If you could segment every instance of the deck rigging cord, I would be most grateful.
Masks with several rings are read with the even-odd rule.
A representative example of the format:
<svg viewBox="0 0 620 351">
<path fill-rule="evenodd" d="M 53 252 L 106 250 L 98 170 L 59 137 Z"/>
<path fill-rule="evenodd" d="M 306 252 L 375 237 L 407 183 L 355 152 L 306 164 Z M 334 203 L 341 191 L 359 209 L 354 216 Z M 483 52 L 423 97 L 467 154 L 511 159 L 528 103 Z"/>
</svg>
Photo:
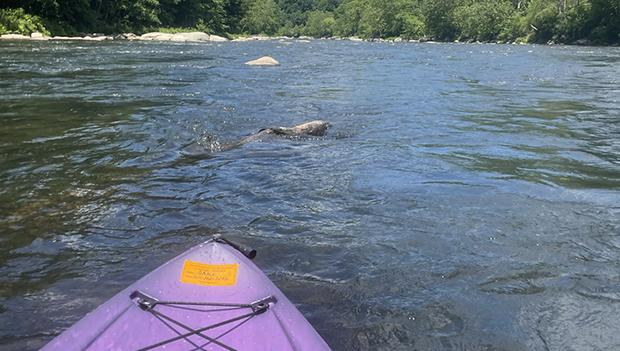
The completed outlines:
<svg viewBox="0 0 620 351">
<path fill-rule="evenodd" d="M 153 344 L 141 348 L 136 351 L 146 351 L 184 339 L 196 348 L 192 350 L 205 350 L 202 348 L 212 343 L 230 351 L 237 351 L 234 348 L 217 340 L 243 324 L 252 318 L 267 311 L 271 304 L 278 302 L 274 296 L 268 296 L 259 300 L 249 303 L 233 303 L 170 301 L 161 301 L 140 291 L 135 291 L 129 296 L 142 310 L 151 314 L 175 332 L 177 336 L 169 338 Z M 232 318 L 196 329 L 186 325 L 163 313 L 154 309 L 158 306 L 164 306 L 175 308 L 185 309 L 200 312 L 217 312 L 234 310 L 239 309 L 250 309 L 249 312 Z M 215 337 L 206 336 L 203 332 L 228 324 L 239 322 L 239 323 L 223 333 Z M 188 338 L 194 335 L 199 336 L 207 341 L 204 345 L 199 345 Z M 171 325 L 176 325 L 188 331 L 183 333 Z M 215 307 L 215 309 L 200 309 L 199 306 Z"/>
</svg>

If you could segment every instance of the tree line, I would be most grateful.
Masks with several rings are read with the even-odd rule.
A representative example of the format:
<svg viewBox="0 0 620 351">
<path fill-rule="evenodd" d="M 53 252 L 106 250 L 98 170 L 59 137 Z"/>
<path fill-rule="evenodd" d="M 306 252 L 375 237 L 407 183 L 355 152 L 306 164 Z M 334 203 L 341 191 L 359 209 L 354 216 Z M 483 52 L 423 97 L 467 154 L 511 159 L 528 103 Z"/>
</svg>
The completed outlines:
<svg viewBox="0 0 620 351">
<path fill-rule="evenodd" d="M 326 37 L 330 36 L 372 38 L 388 38 L 485 41 L 554 42 L 569 43 L 584 40 L 600 44 L 620 43 L 620 0 L 3 0 L 0 6 L 0 32 L 29 32 L 37 30 L 58 35 L 66 35 L 96 32 L 100 33 L 141 32 L 156 30 L 197 30 L 225 35 L 250 34 Z"/>
</svg>

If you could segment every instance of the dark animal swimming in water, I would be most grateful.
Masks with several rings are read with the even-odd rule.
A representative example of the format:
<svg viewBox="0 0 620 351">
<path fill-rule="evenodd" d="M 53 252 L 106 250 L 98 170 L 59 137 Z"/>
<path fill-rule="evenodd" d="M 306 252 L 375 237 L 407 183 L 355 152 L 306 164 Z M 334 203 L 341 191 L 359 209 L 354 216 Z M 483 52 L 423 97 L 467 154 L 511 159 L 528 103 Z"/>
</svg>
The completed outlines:
<svg viewBox="0 0 620 351">
<path fill-rule="evenodd" d="M 329 123 L 321 120 L 315 120 L 291 127 L 280 127 L 266 128 L 262 129 L 256 133 L 243 138 L 237 143 L 239 145 L 254 141 L 261 140 L 266 137 L 274 135 L 275 136 L 295 137 L 304 136 L 323 136 L 329 127 Z"/>
<path fill-rule="evenodd" d="M 327 129 L 331 126 L 328 122 L 320 120 L 314 120 L 291 127 L 276 127 L 264 128 L 253 134 L 246 136 L 235 142 L 222 144 L 216 141 L 210 146 L 210 150 L 205 152 L 204 146 L 197 150 L 197 144 L 194 143 L 187 147 L 186 146 L 185 156 L 196 157 L 205 156 L 217 152 L 229 150 L 251 142 L 261 141 L 271 137 L 283 137 L 292 138 L 308 136 L 325 136 Z"/>
</svg>

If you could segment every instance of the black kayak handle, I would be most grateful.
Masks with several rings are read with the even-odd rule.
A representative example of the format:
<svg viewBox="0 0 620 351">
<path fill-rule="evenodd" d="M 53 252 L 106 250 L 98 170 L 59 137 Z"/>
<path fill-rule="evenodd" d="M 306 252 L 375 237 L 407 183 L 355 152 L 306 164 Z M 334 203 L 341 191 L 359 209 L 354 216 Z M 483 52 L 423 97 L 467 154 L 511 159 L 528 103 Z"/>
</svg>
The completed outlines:
<svg viewBox="0 0 620 351">
<path fill-rule="evenodd" d="M 218 234 L 214 236 L 214 241 L 225 243 L 234 248 L 245 256 L 250 259 L 254 259 L 256 257 L 257 251 L 254 249 L 250 247 L 240 244 L 234 242 L 229 240 Z"/>
</svg>

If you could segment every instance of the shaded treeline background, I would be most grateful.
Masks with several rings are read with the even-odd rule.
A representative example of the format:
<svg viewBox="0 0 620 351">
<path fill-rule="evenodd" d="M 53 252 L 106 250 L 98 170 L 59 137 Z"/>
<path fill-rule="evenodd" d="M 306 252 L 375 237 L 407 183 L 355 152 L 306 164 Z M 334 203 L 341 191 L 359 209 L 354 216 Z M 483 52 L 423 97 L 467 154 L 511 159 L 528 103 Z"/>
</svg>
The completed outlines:
<svg viewBox="0 0 620 351">
<path fill-rule="evenodd" d="M 57 35 L 92 33 L 142 32 L 165 29 L 170 31 L 192 29 L 221 34 L 311 35 L 316 37 L 339 36 L 359 36 L 365 38 L 378 38 L 401 37 L 407 39 L 419 39 L 542 42 L 551 41 L 569 43 L 582 40 L 603 44 L 620 43 L 620 0 L 357 0 L 1 0 L 0 5 L 0 33 L 11 32 L 29 33 L 36 30 Z"/>
</svg>

